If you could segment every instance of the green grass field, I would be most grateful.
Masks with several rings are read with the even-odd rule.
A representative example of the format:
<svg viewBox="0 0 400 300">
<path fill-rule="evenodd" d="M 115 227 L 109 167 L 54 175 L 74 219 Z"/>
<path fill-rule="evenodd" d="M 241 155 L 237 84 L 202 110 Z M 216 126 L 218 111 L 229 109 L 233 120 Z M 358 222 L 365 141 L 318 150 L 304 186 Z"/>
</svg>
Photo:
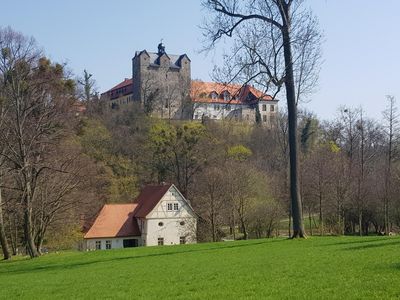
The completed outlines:
<svg viewBox="0 0 400 300">
<path fill-rule="evenodd" d="M 400 237 L 314 237 L 306 240 L 271 239 L 190 245 L 139 248 L 90 252 L 70 252 L 49 254 L 34 260 L 19 259 L 9 262 L 0 262 L 0 299 L 22 298 L 27 299 L 215 299 L 385 299 L 400 298 Z"/>
</svg>

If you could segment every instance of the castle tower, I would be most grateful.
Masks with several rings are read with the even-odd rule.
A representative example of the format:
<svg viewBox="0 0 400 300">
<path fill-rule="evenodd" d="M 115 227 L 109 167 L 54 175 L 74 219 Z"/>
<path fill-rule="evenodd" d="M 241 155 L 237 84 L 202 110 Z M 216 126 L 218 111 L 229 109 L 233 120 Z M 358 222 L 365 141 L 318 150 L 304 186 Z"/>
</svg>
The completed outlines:
<svg viewBox="0 0 400 300">
<path fill-rule="evenodd" d="M 186 54 L 178 55 L 173 55 L 167 54 L 164 46 L 161 42 L 158 46 L 158 51 L 155 53 L 144 50 L 136 53 L 132 60 L 133 95 L 133 99 L 140 102 L 145 112 L 161 118 L 172 119 L 183 119 L 190 104 L 191 62 Z"/>
</svg>

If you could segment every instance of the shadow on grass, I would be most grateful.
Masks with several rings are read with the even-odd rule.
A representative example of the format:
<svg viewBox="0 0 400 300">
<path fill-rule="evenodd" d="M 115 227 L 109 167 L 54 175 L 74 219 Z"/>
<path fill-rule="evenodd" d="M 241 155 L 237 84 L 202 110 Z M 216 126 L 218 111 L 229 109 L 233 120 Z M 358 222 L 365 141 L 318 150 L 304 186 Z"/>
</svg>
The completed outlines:
<svg viewBox="0 0 400 300">
<path fill-rule="evenodd" d="M 207 252 L 219 250 L 224 249 L 229 249 L 245 247 L 254 246 L 269 243 L 286 241 L 286 239 L 282 239 L 270 240 L 265 239 L 257 242 L 230 245 L 218 246 L 214 246 L 209 248 L 201 249 L 190 249 L 186 250 L 151 253 L 143 255 L 137 255 L 122 257 L 118 257 L 108 258 L 104 257 L 103 259 L 90 260 L 78 262 L 67 262 L 59 264 L 54 264 L 35 266 L 29 266 L 27 269 L 26 265 L 21 265 L 21 269 L 9 270 L 0 270 L 0 274 L 20 274 L 33 272 L 48 271 L 64 270 L 68 269 L 72 269 L 84 266 L 115 261 L 134 260 L 144 258 L 169 256 L 179 254 L 201 252 Z M 109 252 L 110 254 L 113 252 Z"/>
<path fill-rule="evenodd" d="M 340 242 L 331 243 L 320 245 L 320 247 L 332 246 L 339 245 L 343 245 L 360 244 L 369 243 L 380 242 L 395 239 L 392 237 L 380 237 L 376 238 L 362 237 L 354 237 L 355 239 L 358 238 L 361 240 L 340 241 Z"/>
<path fill-rule="evenodd" d="M 388 239 L 384 240 L 379 243 L 374 243 L 362 245 L 347 247 L 342 250 L 363 250 L 367 249 L 384 247 L 389 246 L 400 244 L 400 240 L 387 241 L 387 240 Z M 376 240 L 373 241 L 376 242 Z"/>
<path fill-rule="evenodd" d="M 400 263 L 396 263 L 392 265 L 392 268 L 398 271 L 400 271 Z"/>
</svg>

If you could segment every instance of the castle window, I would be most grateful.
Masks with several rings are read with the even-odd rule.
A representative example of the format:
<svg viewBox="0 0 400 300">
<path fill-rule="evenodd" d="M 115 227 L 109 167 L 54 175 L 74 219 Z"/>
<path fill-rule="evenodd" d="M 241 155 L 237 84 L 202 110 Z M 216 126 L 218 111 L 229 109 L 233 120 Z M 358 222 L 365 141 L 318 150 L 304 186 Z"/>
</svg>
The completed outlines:
<svg viewBox="0 0 400 300">
<path fill-rule="evenodd" d="M 182 226 L 186 225 L 185 224 L 184 220 L 183 222 L 182 220 L 179 224 Z"/>
<path fill-rule="evenodd" d="M 186 242 L 186 238 L 183 236 L 181 236 L 180 239 L 180 244 L 185 244 Z"/>
<path fill-rule="evenodd" d="M 164 238 L 158 238 L 158 245 L 160 246 L 164 245 Z"/>
<path fill-rule="evenodd" d="M 161 227 L 165 224 L 163 222 L 159 222 L 158 225 L 159 226 Z"/>
<path fill-rule="evenodd" d="M 174 203 L 174 211 L 178 211 L 179 207 L 178 203 Z"/>
<path fill-rule="evenodd" d="M 266 111 L 267 110 L 267 106 L 268 105 L 264 104 L 262 106 L 262 111 Z"/>
<path fill-rule="evenodd" d="M 226 101 L 229 101 L 230 99 L 230 93 L 227 91 L 225 91 L 223 95 L 223 99 Z"/>
<path fill-rule="evenodd" d="M 275 106 L 274 105 L 270 105 L 270 112 L 274 112 L 275 110 Z"/>
<path fill-rule="evenodd" d="M 263 122 L 267 122 L 267 116 L 265 115 L 263 115 Z"/>
</svg>

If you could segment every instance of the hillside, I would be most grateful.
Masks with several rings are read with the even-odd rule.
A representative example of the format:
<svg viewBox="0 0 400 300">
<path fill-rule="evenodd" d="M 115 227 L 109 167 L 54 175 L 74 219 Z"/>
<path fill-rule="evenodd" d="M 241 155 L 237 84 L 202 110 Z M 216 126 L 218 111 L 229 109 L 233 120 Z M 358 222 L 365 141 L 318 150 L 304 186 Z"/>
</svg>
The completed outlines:
<svg viewBox="0 0 400 300">
<path fill-rule="evenodd" d="M 75 299 L 90 298 L 191 299 L 233 299 L 242 298 L 251 299 L 282 298 L 303 299 L 307 298 L 318 299 L 384 299 L 400 297 L 400 262 L 399 251 L 400 237 L 330 237 L 320 238 L 314 237 L 304 240 L 268 239 L 206 244 L 141 248 L 90 252 L 70 252 L 50 254 L 33 260 L 16 260 L 9 262 L 0 262 L 0 298 L 47 299 L 66 298 Z"/>
</svg>

